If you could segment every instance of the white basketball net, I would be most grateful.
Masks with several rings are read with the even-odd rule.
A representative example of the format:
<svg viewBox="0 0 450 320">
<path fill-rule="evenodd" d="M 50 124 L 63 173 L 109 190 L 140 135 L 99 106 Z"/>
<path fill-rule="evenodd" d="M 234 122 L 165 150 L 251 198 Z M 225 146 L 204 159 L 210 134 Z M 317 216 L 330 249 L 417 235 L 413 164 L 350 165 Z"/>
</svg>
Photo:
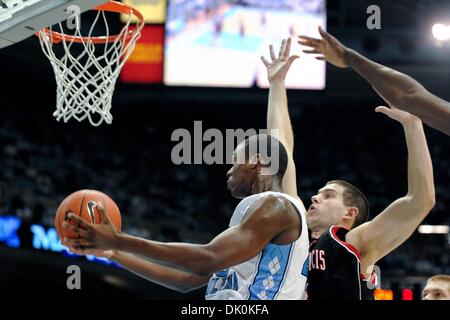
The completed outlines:
<svg viewBox="0 0 450 320">
<path fill-rule="evenodd" d="M 143 24 L 138 24 L 130 35 L 129 29 L 131 20 L 131 14 L 128 21 L 114 41 L 106 44 L 94 44 L 91 40 L 78 43 L 69 38 L 65 38 L 59 43 L 53 43 L 52 39 L 43 29 L 38 33 L 42 49 L 50 61 L 55 73 L 57 88 L 57 94 L 56 111 L 52 114 L 59 122 L 61 118 L 65 122 L 72 118 L 82 122 L 86 117 L 93 126 L 98 126 L 104 121 L 110 125 L 112 121 L 111 108 L 112 98 L 116 81 L 124 64 L 131 54 L 141 34 Z M 95 26 L 101 18 L 106 28 L 106 37 L 110 36 L 105 11 L 99 11 L 87 35 L 90 39 Z M 54 50 L 54 46 L 63 46 L 64 54 L 58 56 Z M 73 36 L 82 37 L 77 26 Z M 58 23 L 59 33 L 63 33 L 62 23 Z"/>
</svg>

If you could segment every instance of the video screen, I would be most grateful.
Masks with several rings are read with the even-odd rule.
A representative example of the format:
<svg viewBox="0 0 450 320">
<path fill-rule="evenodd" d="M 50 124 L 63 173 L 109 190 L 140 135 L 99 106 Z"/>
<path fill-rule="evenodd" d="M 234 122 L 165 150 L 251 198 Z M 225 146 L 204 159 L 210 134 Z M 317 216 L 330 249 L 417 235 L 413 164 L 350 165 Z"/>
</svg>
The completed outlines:
<svg viewBox="0 0 450 320">
<path fill-rule="evenodd" d="M 282 38 L 293 37 L 292 53 L 302 56 L 294 64 L 286 80 L 287 88 L 320 90 L 325 88 L 325 63 L 301 52 L 301 48 L 296 42 L 297 35 L 302 34 L 319 37 L 317 26 L 326 27 L 326 15 L 325 0 L 180 0 L 169 2 L 167 10 L 164 78 L 165 84 L 179 86 L 236 87 L 248 88 L 256 85 L 263 88 L 268 87 L 266 69 L 260 60 L 260 55 L 269 56 L 268 45 L 273 44 L 277 52 Z"/>
</svg>

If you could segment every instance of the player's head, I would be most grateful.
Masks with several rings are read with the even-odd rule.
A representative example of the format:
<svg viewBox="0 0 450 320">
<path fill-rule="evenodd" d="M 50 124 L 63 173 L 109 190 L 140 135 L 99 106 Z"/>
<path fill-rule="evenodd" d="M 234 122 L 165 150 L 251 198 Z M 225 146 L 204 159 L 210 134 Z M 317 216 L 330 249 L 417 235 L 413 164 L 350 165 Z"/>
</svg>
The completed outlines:
<svg viewBox="0 0 450 320">
<path fill-rule="evenodd" d="M 333 225 L 339 225 L 351 229 L 367 221 L 369 210 L 368 201 L 361 191 L 351 184 L 341 180 L 334 180 L 327 183 L 324 187 L 320 189 L 316 195 L 311 198 L 312 202 L 306 215 L 308 226 L 312 231 L 327 229 Z"/>
<path fill-rule="evenodd" d="M 436 275 L 430 278 L 429 278 L 427 282 L 425 287 L 422 292 L 422 300 L 450 300 L 450 275 Z"/>
<path fill-rule="evenodd" d="M 268 183 L 277 182 L 281 185 L 282 179 L 287 167 L 288 159 L 286 150 L 279 140 L 270 135 L 264 134 L 258 134 L 250 137 L 239 144 L 234 151 L 233 156 L 233 167 L 227 172 L 228 182 L 228 188 L 234 198 L 243 198 L 254 193 L 255 186 L 263 180 Z"/>
</svg>

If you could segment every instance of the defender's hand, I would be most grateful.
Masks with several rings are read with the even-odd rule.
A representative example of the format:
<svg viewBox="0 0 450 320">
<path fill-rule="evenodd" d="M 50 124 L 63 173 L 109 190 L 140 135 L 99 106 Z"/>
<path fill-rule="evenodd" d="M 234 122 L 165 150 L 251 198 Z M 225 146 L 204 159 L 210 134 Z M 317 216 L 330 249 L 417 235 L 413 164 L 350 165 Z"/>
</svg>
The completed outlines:
<svg viewBox="0 0 450 320">
<path fill-rule="evenodd" d="M 281 45 L 278 57 L 275 54 L 274 49 L 272 45 L 269 46 L 271 59 L 273 61 L 269 62 L 265 57 L 262 56 L 261 59 L 267 69 L 269 83 L 272 83 L 276 81 L 284 81 L 287 73 L 289 69 L 292 64 L 299 56 L 295 55 L 290 57 L 291 39 L 290 37 L 288 40 L 283 39 Z"/>
<path fill-rule="evenodd" d="M 380 106 L 375 109 L 376 112 L 385 114 L 386 115 L 390 117 L 390 118 L 399 122 L 403 125 L 407 125 L 416 123 L 420 123 L 421 121 L 419 118 L 414 115 L 410 114 L 409 112 L 403 111 L 392 106 L 390 107 Z"/>
<path fill-rule="evenodd" d="M 343 68 L 349 67 L 346 58 L 346 53 L 348 49 L 340 42 L 333 36 L 325 31 L 319 26 L 319 32 L 323 39 L 318 39 L 305 36 L 299 36 L 298 44 L 305 46 L 310 47 L 310 50 L 303 50 L 304 53 L 313 54 L 321 54 L 315 58 L 318 60 L 325 60 L 330 63 L 338 67 Z"/>
</svg>

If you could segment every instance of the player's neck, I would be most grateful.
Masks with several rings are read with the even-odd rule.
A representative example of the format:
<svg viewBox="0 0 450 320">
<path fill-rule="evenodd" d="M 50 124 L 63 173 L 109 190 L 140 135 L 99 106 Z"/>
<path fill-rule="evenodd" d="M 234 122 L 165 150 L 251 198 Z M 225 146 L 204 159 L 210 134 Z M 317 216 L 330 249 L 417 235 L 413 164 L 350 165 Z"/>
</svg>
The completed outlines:
<svg viewBox="0 0 450 320">
<path fill-rule="evenodd" d="M 252 193 L 255 194 L 269 191 L 278 192 L 284 192 L 282 188 L 281 183 L 276 179 L 272 177 L 266 176 L 260 176 L 256 178 L 252 188 Z"/>
<path fill-rule="evenodd" d="M 315 230 L 310 230 L 312 240 L 313 239 L 319 239 L 322 234 L 327 230 L 325 229 L 319 229 Z"/>
</svg>

